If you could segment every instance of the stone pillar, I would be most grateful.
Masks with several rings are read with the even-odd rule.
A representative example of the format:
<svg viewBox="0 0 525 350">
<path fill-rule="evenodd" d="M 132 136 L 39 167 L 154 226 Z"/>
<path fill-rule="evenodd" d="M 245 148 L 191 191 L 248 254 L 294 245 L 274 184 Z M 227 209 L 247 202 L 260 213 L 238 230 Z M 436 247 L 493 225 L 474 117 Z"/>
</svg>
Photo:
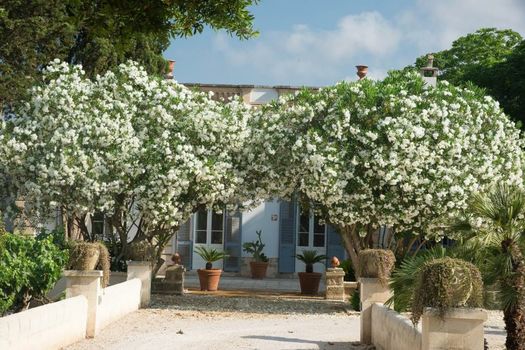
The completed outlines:
<svg viewBox="0 0 525 350">
<path fill-rule="evenodd" d="M 371 314 L 372 309 L 371 307 L 373 303 L 384 304 L 392 295 L 387 283 L 383 285 L 378 278 L 359 278 L 360 292 L 360 303 L 361 307 L 360 324 L 360 341 L 364 344 L 371 344 L 371 329 L 372 325 Z"/>
<path fill-rule="evenodd" d="M 82 295 L 86 297 L 88 302 L 88 310 L 86 330 L 86 337 L 91 338 L 95 336 L 96 330 L 96 326 L 97 310 L 100 296 L 102 292 L 101 281 L 103 275 L 103 271 L 92 271 L 70 270 L 66 270 L 63 274 L 66 280 L 66 298 L 76 297 L 74 296 Z"/>
<path fill-rule="evenodd" d="M 136 278 L 140 279 L 142 284 L 141 291 L 141 302 L 140 306 L 143 308 L 149 306 L 151 297 L 152 268 L 151 262 L 145 261 L 127 261 L 127 280 L 131 279 Z"/>
<path fill-rule="evenodd" d="M 484 350 L 484 329 L 483 325 L 487 318 L 487 313 L 481 309 L 455 308 L 448 312 L 441 318 L 435 309 L 427 308 L 422 316 L 422 350 L 443 350 L 447 349 L 468 350 Z"/>
<path fill-rule="evenodd" d="M 180 295 L 184 294 L 184 286 L 185 270 L 184 266 L 176 264 L 167 268 L 164 282 L 166 289 L 175 294 Z"/>
<path fill-rule="evenodd" d="M 342 268 L 327 268 L 325 276 L 325 284 L 326 288 L 325 299 L 332 300 L 344 301 L 345 297 L 344 288 L 344 279 L 345 273 Z"/>
</svg>

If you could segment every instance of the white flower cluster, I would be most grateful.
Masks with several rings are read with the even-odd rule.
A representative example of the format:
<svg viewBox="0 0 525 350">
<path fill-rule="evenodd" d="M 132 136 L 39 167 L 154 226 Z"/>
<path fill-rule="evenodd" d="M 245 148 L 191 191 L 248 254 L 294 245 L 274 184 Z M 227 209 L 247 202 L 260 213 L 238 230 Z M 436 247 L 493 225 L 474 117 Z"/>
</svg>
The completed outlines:
<svg viewBox="0 0 525 350">
<path fill-rule="evenodd" d="M 442 224 L 465 210 L 471 193 L 483 191 L 495 183 L 504 182 L 523 186 L 523 142 L 516 127 L 503 113 L 495 101 L 476 92 L 458 88 L 444 82 L 433 88 L 427 88 L 418 74 L 396 74 L 380 82 L 367 80 L 351 83 L 343 82 L 316 92 L 304 91 L 294 96 L 287 97 L 259 112 L 254 121 L 255 144 L 254 157 L 258 164 L 256 168 L 266 194 L 291 194 L 295 191 L 314 202 L 331 223 L 343 226 L 355 224 L 387 225 L 395 227 L 396 231 L 440 236 Z"/>
<path fill-rule="evenodd" d="M 73 67 L 57 61 L 52 63 L 45 71 L 46 84 L 33 88 L 31 98 L 22 109 L 16 111 L 16 117 L 0 123 L 0 158 L 9 177 L 20 191 L 13 196 L 24 197 L 33 213 L 51 213 L 55 207 L 61 207 L 71 214 L 79 215 L 101 211 L 111 214 L 118 208 L 132 204 L 149 224 L 167 227 L 176 226 L 188 218 L 198 205 L 210 206 L 232 202 L 243 183 L 244 173 L 239 169 L 240 163 L 239 156 L 246 147 L 249 135 L 247 127 L 249 109 L 237 101 L 225 104 L 211 100 L 207 94 L 192 91 L 174 82 L 151 77 L 137 64 L 130 62 L 94 80 L 87 79 L 79 66 Z"/>
</svg>

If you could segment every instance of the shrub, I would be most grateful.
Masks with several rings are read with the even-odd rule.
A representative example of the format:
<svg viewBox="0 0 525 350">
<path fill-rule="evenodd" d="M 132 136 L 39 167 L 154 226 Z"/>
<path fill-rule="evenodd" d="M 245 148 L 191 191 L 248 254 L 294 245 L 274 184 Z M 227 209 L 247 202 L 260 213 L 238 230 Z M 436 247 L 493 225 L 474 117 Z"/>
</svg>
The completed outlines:
<svg viewBox="0 0 525 350">
<path fill-rule="evenodd" d="M 355 290 L 352 294 L 350 298 L 350 304 L 354 311 L 361 311 L 360 298 L 360 294 L 359 290 Z"/>
<path fill-rule="evenodd" d="M 378 278 L 381 282 L 381 283 L 386 285 L 395 264 L 396 259 L 392 251 L 384 249 L 367 249 L 359 252 L 359 277 Z"/>
<path fill-rule="evenodd" d="M 77 241 L 77 242 L 71 244 L 70 255 L 69 268 L 75 270 L 90 270 L 94 269 L 103 271 L 102 287 L 106 287 L 109 283 L 110 269 L 110 258 L 108 250 L 106 246 L 99 242 L 92 243 L 88 242 Z"/>
<path fill-rule="evenodd" d="M 8 233 L 4 231 L 0 235 L 0 314 L 20 311 L 27 308 L 32 299 L 45 299 L 45 295 L 51 290 L 59 278 L 68 258 L 67 250 L 63 250 L 53 243 L 53 237 L 49 236 L 37 238 L 30 236 Z"/>
<path fill-rule="evenodd" d="M 342 268 L 345 273 L 344 280 L 345 281 L 356 281 L 355 275 L 355 271 L 354 270 L 350 259 L 347 259 L 342 261 L 339 267 Z"/>
<path fill-rule="evenodd" d="M 462 260 L 446 257 L 444 258 L 432 260 L 424 264 L 419 272 L 412 305 L 412 322 L 416 325 L 427 306 L 438 310 L 440 316 L 444 317 L 445 313 L 451 308 L 460 307 L 481 307 L 483 303 L 483 284 L 480 273 L 478 268 L 471 263 Z"/>
<path fill-rule="evenodd" d="M 139 261 L 155 261 L 154 254 L 155 254 L 154 249 L 151 244 L 146 241 L 141 241 L 139 242 L 134 242 L 129 245 L 128 250 L 128 256 L 130 260 Z"/>
</svg>

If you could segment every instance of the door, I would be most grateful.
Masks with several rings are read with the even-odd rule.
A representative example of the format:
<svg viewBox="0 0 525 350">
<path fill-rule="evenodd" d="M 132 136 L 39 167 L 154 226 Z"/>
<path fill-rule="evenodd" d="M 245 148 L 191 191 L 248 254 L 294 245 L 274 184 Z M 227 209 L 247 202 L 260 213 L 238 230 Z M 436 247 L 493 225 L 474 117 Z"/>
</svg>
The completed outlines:
<svg viewBox="0 0 525 350">
<path fill-rule="evenodd" d="M 199 246 L 214 249 L 220 251 L 224 251 L 224 213 L 219 213 L 209 210 L 203 209 L 194 214 L 194 235 L 192 269 L 200 269 L 205 268 L 206 263 L 199 255 L 195 253 L 195 249 Z M 213 268 L 223 268 L 223 262 L 221 260 L 213 263 Z"/>
<path fill-rule="evenodd" d="M 321 223 L 321 218 L 311 212 L 302 213 L 298 207 L 297 210 L 297 230 L 296 251 L 298 255 L 304 250 L 315 250 L 318 255 L 326 255 L 326 237 L 327 225 Z M 296 259 L 295 268 L 296 272 L 305 272 L 305 264 L 302 262 Z M 326 268 L 324 260 L 323 263 L 318 263 L 314 265 L 314 272 L 324 272 Z"/>
</svg>

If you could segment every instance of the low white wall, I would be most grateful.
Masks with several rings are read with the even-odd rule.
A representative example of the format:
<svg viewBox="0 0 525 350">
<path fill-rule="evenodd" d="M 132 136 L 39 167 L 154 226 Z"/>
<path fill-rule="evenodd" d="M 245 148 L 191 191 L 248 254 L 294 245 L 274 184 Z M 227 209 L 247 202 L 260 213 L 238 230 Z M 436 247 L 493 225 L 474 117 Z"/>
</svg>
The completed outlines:
<svg viewBox="0 0 525 350">
<path fill-rule="evenodd" d="M 8 316 L 0 318 L 0 349 L 19 350 L 32 350 L 34 349 L 45 350 L 57 349 L 68 345 L 85 338 L 86 330 L 88 304 L 86 297 L 82 296 L 78 296 L 57 302 L 41 306 Z"/>
<path fill-rule="evenodd" d="M 420 331 L 412 325 L 410 321 L 398 313 L 379 304 L 372 304 L 372 336 L 372 344 L 379 350 L 418 350 L 422 349 L 422 335 Z"/>
<path fill-rule="evenodd" d="M 141 280 L 135 277 L 134 279 L 111 286 L 104 289 L 97 308 L 96 323 L 97 332 L 109 324 L 117 320 L 127 314 L 139 309 L 141 298 Z"/>
</svg>

